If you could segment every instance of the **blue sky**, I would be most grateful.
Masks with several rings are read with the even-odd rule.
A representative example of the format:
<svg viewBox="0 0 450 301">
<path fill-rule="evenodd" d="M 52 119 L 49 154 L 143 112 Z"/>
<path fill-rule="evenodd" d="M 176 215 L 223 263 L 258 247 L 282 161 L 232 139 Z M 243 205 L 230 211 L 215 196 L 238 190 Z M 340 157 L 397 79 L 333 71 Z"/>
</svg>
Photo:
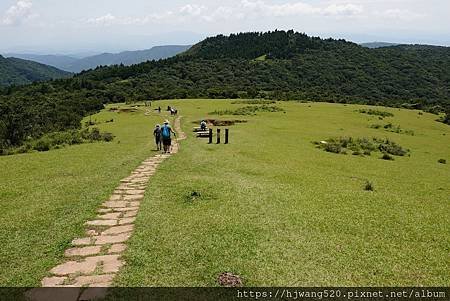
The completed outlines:
<svg viewBox="0 0 450 301">
<path fill-rule="evenodd" d="M 161 44 L 192 44 L 209 35 L 243 31 L 262 31 L 278 29 L 291 29 L 325 37 L 344 38 L 358 42 L 371 41 L 381 41 L 411 43 L 430 43 L 450 46 L 450 1 L 444 0 L 252 0 L 170 0 L 160 1 L 138 0 L 1 0 L 0 5 L 0 52 L 10 51 L 56 53 L 70 53 L 86 51 L 113 51 L 142 49 Z"/>
</svg>

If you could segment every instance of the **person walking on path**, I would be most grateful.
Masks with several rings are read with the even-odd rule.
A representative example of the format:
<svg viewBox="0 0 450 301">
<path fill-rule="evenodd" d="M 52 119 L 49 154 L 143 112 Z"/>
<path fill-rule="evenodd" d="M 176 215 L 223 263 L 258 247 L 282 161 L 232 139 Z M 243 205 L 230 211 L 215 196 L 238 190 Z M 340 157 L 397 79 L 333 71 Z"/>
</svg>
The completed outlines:
<svg viewBox="0 0 450 301">
<path fill-rule="evenodd" d="M 153 135 L 154 135 L 155 141 L 157 148 L 158 151 L 162 150 L 162 141 L 161 132 L 162 132 L 161 128 L 159 124 L 157 124 L 154 130 Z"/>
<path fill-rule="evenodd" d="M 164 150 L 164 153 L 170 153 L 171 151 L 171 136 L 172 132 L 173 134 L 176 138 L 176 134 L 170 126 L 168 121 L 167 119 L 164 123 L 164 124 L 161 129 L 161 133 Z"/>
</svg>

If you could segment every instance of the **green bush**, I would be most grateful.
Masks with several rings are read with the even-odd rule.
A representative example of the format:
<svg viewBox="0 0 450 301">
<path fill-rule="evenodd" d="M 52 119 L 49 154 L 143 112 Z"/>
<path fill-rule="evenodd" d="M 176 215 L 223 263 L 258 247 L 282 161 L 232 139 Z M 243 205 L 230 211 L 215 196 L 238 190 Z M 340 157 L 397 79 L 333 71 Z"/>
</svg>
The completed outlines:
<svg viewBox="0 0 450 301">
<path fill-rule="evenodd" d="M 213 115 L 256 115 L 256 113 L 261 112 L 280 112 L 284 111 L 283 109 L 277 106 L 261 105 L 257 105 L 259 106 L 247 106 L 239 108 L 235 110 L 224 110 L 211 112 L 208 114 Z"/>
<path fill-rule="evenodd" d="M 365 191 L 374 191 L 374 187 L 372 183 L 368 181 L 366 181 L 364 188 Z"/>
<path fill-rule="evenodd" d="M 352 151 L 352 155 L 365 155 L 370 156 L 372 152 L 379 151 L 385 154 L 399 156 L 404 156 L 410 151 L 403 148 L 399 145 L 392 141 L 387 139 L 380 139 L 374 138 L 370 139 L 365 137 L 356 139 L 351 137 L 340 137 L 338 138 L 331 138 L 325 141 L 321 142 L 313 142 L 317 147 L 322 149 L 328 152 L 340 154 L 345 154 L 348 150 Z"/>
<path fill-rule="evenodd" d="M 386 160 L 388 160 L 393 161 L 394 159 L 393 157 L 386 153 L 384 153 L 382 157 L 381 158 L 381 159 Z"/>
<path fill-rule="evenodd" d="M 52 141 L 48 136 L 44 136 L 36 141 L 33 147 L 34 150 L 41 151 L 49 151 L 52 145 Z"/>
<path fill-rule="evenodd" d="M 446 160 L 444 159 L 440 159 L 439 158 L 438 163 L 445 164 L 446 164 Z"/>
<path fill-rule="evenodd" d="M 115 137 L 113 134 L 106 132 L 102 134 L 98 128 L 91 129 L 87 128 L 80 131 L 74 130 L 70 130 L 63 132 L 55 132 L 47 134 L 36 140 L 31 140 L 26 142 L 17 148 L 3 149 L 0 153 L 0 155 L 9 155 L 29 152 L 33 150 L 38 151 L 48 151 L 54 149 L 59 149 L 67 145 L 72 145 L 91 142 L 100 141 L 111 142 Z"/>
<path fill-rule="evenodd" d="M 403 156 L 407 154 L 408 152 L 409 151 L 402 148 L 402 147 L 394 142 L 387 139 L 386 140 L 379 144 L 379 150 L 382 152 L 397 156 Z"/>
<path fill-rule="evenodd" d="M 382 111 L 374 109 L 361 109 L 357 112 L 364 114 L 379 116 L 384 118 L 385 117 L 392 117 L 395 115 L 389 112 L 383 111 Z"/>
</svg>

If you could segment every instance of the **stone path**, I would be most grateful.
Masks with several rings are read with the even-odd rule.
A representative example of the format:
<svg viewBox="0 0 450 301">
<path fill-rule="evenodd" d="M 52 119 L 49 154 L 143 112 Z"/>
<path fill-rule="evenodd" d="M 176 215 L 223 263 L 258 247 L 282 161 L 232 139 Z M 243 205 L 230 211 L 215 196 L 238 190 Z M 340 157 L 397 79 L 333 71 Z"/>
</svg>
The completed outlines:
<svg viewBox="0 0 450 301">
<path fill-rule="evenodd" d="M 72 240 L 72 248 L 65 250 L 67 261 L 55 267 L 50 270 L 51 276 L 44 278 L 41 283 L 42 287 L 73 287 L 78 288 L 77 293 L 73 294 L 71 300 L 90 300 L 100 297 L 99 294 L 106 294 L 106 290 L 89 289 L 95 287 L 105 288 L 111 286 L 114 276 L 125 263 L 121 256 L 127 247 L 125 243 L 132 236 L 135 220 L 148 183 L 152 175 L 154 175 L 159 164 L 171 155 L 169 154 L 158 154 L 147 159 L 127 178 L 123 179 L 110 198 L 103 203 L 101 207 L 97 210 L 98 214 L 96 218 L 86 222 L 86 236 Z M 186 138 L 180 127 L 180 116 L 175 121 L 174 127 L 179 136 L 174 142 L 172 148 L 172 154 L 177 153 L 179 149 L 178 141 Z M 31 291 L 31 299 L 41 300 L 38 288 L 34 295 Z"/>
</svg>

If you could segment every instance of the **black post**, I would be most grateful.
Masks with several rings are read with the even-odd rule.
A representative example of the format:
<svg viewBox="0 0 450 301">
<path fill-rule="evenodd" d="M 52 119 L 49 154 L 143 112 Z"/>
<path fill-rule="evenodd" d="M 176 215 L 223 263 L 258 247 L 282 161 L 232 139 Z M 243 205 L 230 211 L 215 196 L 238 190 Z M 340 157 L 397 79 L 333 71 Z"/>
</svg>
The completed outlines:
<svg viewBox="0 0 450 301">
<path fill-rule="evenodd" d="M 217 132 L 217 144 L 220 144 L 220 130 L 218 127 Z"/>
<path fill-rule="evenodd" d="M 228 144 L 229 142 L 229 129 L 225 129 L 225 144 Z"/>
<path fill-rule="evenodd" d="M 209 144 L 212 144 L 213 134 L 213 130 L 211 129 L 209 129 Z"/>
</svg>

